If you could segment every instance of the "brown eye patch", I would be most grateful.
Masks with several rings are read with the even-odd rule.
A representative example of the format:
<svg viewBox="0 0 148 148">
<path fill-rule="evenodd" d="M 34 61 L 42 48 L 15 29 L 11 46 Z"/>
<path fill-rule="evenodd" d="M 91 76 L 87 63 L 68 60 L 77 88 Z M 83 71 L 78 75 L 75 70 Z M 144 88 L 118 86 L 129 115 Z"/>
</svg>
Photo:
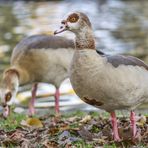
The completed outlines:
<svg viewBox="0 0 148 148">
<path fill-rule="evenodd" d="M 78 14 L 74 13 L 70 15 L 67 20 L 68 21 L 71 23 L 73 23 L 77 22 L 79 18 Z"/>
<path fill-rule="evenodd" d="M 8 92 L 5 97 L 6 102 L 10 101 L 11 97 L 12 97 L 11 92 Z"/>
</svg>

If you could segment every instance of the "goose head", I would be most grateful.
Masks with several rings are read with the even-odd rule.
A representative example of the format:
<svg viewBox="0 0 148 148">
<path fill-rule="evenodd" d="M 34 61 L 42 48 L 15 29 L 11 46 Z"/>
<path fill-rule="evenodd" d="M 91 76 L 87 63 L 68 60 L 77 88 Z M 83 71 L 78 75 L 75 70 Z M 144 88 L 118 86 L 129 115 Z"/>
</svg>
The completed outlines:
<svg viewBox="0 0 148 148">
<path fill-rule="evenodd" d="M 60 29 L 55 31 L 54 34 L 56 34 L 66 31 L 70 31 L 76 34 L 82 31 L 86 31 L 84 30 L 87 29 L 91 28 L 91 24 L 89 19 L 84 13 L 80 12 L 74 12 L 68 15 L 67 16 L 64 20 L 61 21 L 61 25 L 62 24 L 60 28 Z"/>
<path fill-rule="evenodd" d="M 3 116 L 6 117 L 8 116 L 10 111 L 9 109 L 9 105 L 13 103 L 14 99 L 16 96 L 16 94 L 18 90 L 18 84 L 19 86 L 18 77 L 18 73 L 17 75 L 16 71 L 10 70 L 8 70 L 4 72 L 2 80 L 0 86 L 0 101 L 3 108 Z"/>
</svg>

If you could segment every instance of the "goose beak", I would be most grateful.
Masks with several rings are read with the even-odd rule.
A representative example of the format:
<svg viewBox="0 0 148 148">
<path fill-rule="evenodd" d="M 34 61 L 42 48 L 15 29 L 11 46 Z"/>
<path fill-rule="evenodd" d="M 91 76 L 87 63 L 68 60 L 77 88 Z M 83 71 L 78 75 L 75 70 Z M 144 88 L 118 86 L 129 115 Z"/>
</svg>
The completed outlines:
<svg viewBox="0 0 148 148">
<path fill-rule="evenodd" d="M 54 35 L 61 33 L 69 29 L 64 26 L 61 26 L 59 30 L 54 31 Z"/>
<path fill-rule="evenodd" d="M 3 117 L 6 118 L 9 116 L 10 112 L 10 106 L 6 105 L 4 105 L 3 108 Z"/>
<path fill-rule="evenodd" d="M 65 31 L 69 29 L 66 19 L 65 21 L 64 19 L 61 23 L 62 25 L 58 31 L 57 29 L 54 33 L 54 35 L 58 34 Z"/>
</svg>

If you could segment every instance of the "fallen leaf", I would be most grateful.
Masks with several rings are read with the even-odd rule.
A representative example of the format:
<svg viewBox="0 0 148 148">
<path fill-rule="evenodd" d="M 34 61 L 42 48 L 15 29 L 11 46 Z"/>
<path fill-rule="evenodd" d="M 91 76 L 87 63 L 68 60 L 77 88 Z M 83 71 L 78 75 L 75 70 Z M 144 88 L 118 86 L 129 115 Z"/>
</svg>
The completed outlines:
<svg viewBox="0 0 148 148">
<path fill-rule="evenodd" d="M 59 132 L 59 128 L 57 127 L 50 127 L 48 133 L 49 134 L 52 136 Z"/>
<path fill-rule="evenodd" d="M 69 123 L 70 122 L 72 122 L 77 121 L 75 120 L 79 117 L 76 116 L 75 116 L 68 118 Z"/>
<path fill-rule="evenodd" d="M 24 135 L 21 131 L 17 130 L 12 134 L 11 135 L 9 138 L 15 140 L 19 139 L 20 140 L 23 136 L 24 138 Z"/>
<path fill-rule="evenodd" d="M 141 115 L 137 117 L 137 123 L 136 124 L 140 126 L 144 126 L 144 123 L 145 125 L 147 118 L 146 120 L 146 116 L 142 115 Z"/>
<path fill-rule="evenodd" d="M 106 142 L 106 140 L 102 138 L 103 139 L 98 139 L 99 144 L 105 144 Z"/>
<path fill-rule="evenodd" d="M 83 139 L 85 140 L 92 141 L 93 139 L 94 138 L 95 138 L 94 134 L 90 132 L 84 127 L 83 126 L 79 132 L 78 130 L 78 132 Z"/>
<path fill-rule="evenodd" d="M 29 118 L 25 121 L 24 119 L 21 123 L 21 125 L 31 127 L 39 128 L 43 127 L 43 125 L 41 121 L 37 118 Z"/>
<path fill-rule="evenodd" d="M 86 123 L 91 120 L 91 116 L 90 115 L 86 115 L 80 122 L 81 123 Z"/>
<path fill-rule="evenodd" d="M 58 148 L 58 143 L 54 141 L 50 141 L 46 139 L 42 144 L 47 148 Z"/>
<path fill-rule="evenodd" d="M 132 132 L 130 127 L 125 127 L 127 128 L 123 127 L 120 127 L 119 129 L 119 133 L 120 137 L 124 140 L 128 140 L 131 139 L 132 135 Z"/>
<path fill-rule="evenodd" d="M 31 142 L 30 144 L 29 140 L 25 140 L 27 139 L 23 140 L 23 142 L 21 144 L 21 148 L 26 148 L 31 147 Z"/>
<path fill-rule="evenodd" d="M 122 147 L 123 145 L 126 147 L 133 148 L 130 146 L 138 146 L 142 144 L 143 146 L 148 147 L 148 116 L 146 123 L 143 122 L 143 126 L 137 124 L 137 134 L 134 140 L 132 138 L 132 134 L 130 130 L 131 126 L 129 118 L 118 118 L 118 123 L 120 138 L 123 140 L 120 142 L 115 142 L 113 139 L 112 126 L 110 120 L 107 118 L 103 118 L 99 117 L 95 118 L 89 114 L 92 117 L 86 116 L 84 118 L 75 116 L 74 115 L 66 117 L 60 117 L 55 123 L 55 116 L 48 115 L 41 119 L 43 128 L 33 128 L 34 122 L 31 117 L 22 122 L 24 122 L 24 126 L 19 126 L 15 129 L 7 132 L 0 126 L 0 146 L 6 147 L 10 147 L 12 144 L 14 147 L 29 148 L 40 147 L 51 148 L 55 148 L 62 147 L 69 148 L 86 147 L 90 144 L 90 147 L 98 147 L 103 148 L 103 145 L 115 145 L 115 147 Z M 143 120 L 143 116 L 138 116 L 138 120 L 137 123 L 142 119 Z M 14 121 L 10 122 L 13 126 Z"/>
<path fill-rule="evenodd" d="M 59 142 L 60 146 L 66 146 L 66 147 L 70 145 L 71 145 L 72 142 L 80 140 L 79 139 L 79 138 L 71 136 L 70 132 L 68 131 L 64 131 L 59 137 L 58 144 Z"/>
</svg>

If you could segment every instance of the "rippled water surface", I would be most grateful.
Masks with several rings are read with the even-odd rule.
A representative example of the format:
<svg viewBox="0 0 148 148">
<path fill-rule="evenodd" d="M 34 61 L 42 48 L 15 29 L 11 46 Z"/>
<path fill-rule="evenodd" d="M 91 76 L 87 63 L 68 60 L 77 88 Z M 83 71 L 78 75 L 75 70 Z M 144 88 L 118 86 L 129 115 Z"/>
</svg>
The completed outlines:
<svg viewBox="0 0 148 148">
<path fill-rule="evenodd" d="M 118 53 L 127 52 L 131 50 L 143 50 L 147 52 L 148 46 L 148 1 L 144 0 L 141 1 L 125 0 L 68 0 L 61 1 L 37 2 L 27 2 L 19 1 L 8 3 L 4 2 L 0 2 L 0 75 L 4 69 L 9 66 L 10 55 L 12 50 L 15 46 L 23 37 L 32 35 L 37 34 L 51 34 L 55 29 L 59 28 L 60 22 L 63 17 L 68 13 L 76 10 L 81 11 L 87 14 L 91 20 L 94 31 L 95 36 L 98 49 L 99 49 L 107 53 L 113 54 Z M 70 33 L 64 33 L 60 35 L 70 38 L 75 37 Z"/>
</svg>

